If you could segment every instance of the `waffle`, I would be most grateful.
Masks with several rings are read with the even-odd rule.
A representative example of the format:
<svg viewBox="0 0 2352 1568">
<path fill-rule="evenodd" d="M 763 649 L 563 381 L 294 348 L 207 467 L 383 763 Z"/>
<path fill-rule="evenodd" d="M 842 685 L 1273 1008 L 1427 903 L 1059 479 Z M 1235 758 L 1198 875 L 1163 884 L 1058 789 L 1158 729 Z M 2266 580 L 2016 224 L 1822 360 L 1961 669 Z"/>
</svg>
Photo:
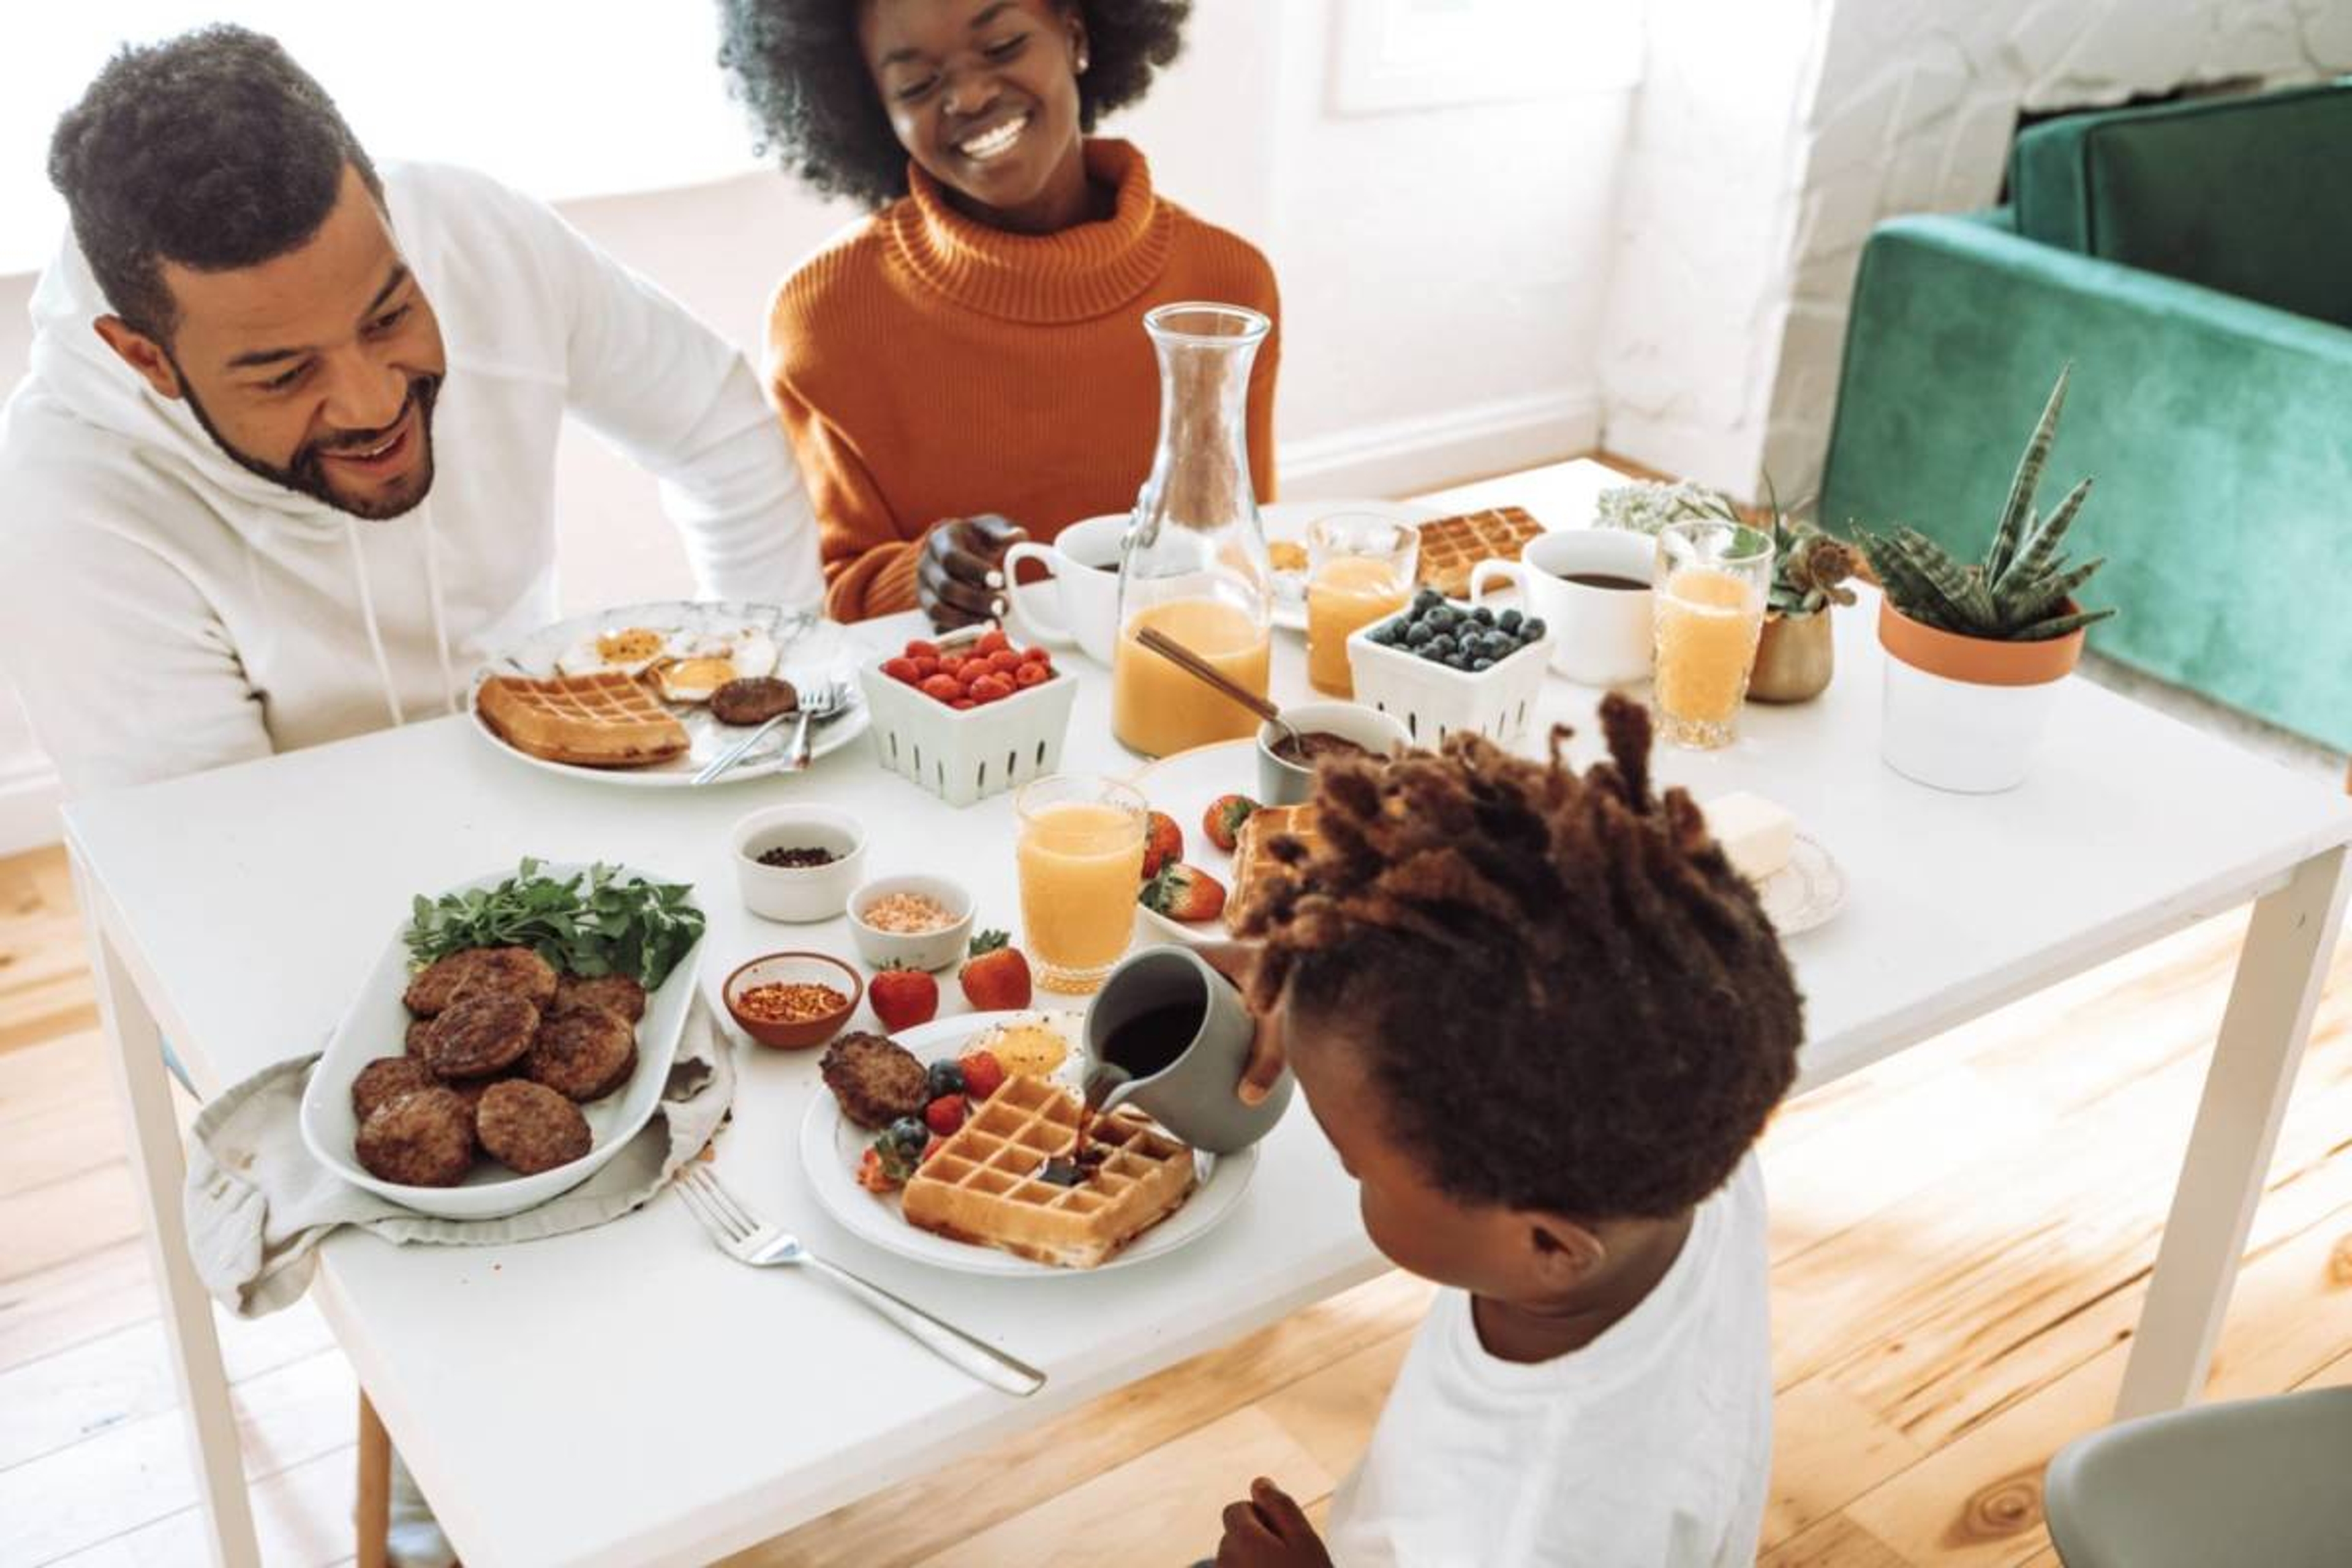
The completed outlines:
<svg viewBox="0 0 2352 1568">
<path fill-rule="evenodd" d="M 1517 561 L 1526 544 L 1545 531 L 1529 513 L 1517 507 L 1505 507 L 1433 520 L 1419 526 L 1419 582 L 1454 598 L 1467 598 L 1472 571 L 1477 563 L 1487 558 Z"/>
<path fill-rule="evenodd" d="M 676 758 L 689 751 L 690 738 L 682 724 L 638 681 L 615 670 L 538 680 L 497 675 L 484 681 L 477 697 L 480 714 L 492 730 L 515 749 L 544 760 L 587 767 L 625 768 L 643 766 Z"/>
<path fill-rule="evenodd" d="M 909 1223 L 955 1239 L 996 1247 L 1041 1263 L 1080 1268 L 1095 1268 L 1181 1205 L 1196 1184 L 1193 1153 L 1129 1106 L 1097 1117 L 1090 1142 L 1110 1153 L 1087 1179 L 1069 1188 L 1029 1178 L 1050 1158 L 1066 1154 L 1075 1143 L 1081 1105 L 1072 1093 L 1043 1079 L 1016 1077 L 1008 1079 L 909 1179 L 902 1194 L 902 1214 Z"/>
<path fill-rule="evenodd" d="M 1261 897 L 1270 874 L 1280 868 L 1266 848 L 1276 836 L 1287 834 L 1313 845 L 1318 841 L 1314 805 L 1262 807 L 1244 821 L 1234 854 L 1234 887 L 1223 913 L 1228 931 L 1238 931 L 1251 901 Z"/>
</svg>

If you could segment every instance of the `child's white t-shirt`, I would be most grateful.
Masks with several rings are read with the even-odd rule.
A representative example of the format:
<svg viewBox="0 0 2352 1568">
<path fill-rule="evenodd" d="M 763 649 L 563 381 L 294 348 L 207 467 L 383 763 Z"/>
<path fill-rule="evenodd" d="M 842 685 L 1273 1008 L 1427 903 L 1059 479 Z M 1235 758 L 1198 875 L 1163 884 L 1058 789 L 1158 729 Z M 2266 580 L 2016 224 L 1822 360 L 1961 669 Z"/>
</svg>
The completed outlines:
<svg viewBox="0 0 2352 1568">
<path fill-rule="evenodd" d="M 1504 1363 L 1481 1345 L 1467 1293 L 1442 1291 L 1411 1349 L 1362 1460 L 1336 1495 L 1327 1542 L 1339 1568 L 1706 1568 L 1753 1563 L 1768 1490 L 1771 1413 L 1766 1220 L 1761 1173 L 1751 1152 L 1726 1186 L 1698 1206 L 1685 1245 L 1655 1289 L 1630 1313 L 1585 1347 L 1540 1364 Z"/>
</svg>

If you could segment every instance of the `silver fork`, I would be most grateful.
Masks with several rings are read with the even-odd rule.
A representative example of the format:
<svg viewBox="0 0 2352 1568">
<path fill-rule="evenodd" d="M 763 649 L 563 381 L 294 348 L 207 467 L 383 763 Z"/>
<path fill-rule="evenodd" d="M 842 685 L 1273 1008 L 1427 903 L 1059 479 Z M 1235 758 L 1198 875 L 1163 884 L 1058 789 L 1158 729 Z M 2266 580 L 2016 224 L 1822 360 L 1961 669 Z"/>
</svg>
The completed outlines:
<svg viewBox="0 0 2352 1568">
<path fill-rule="evenodd" d="M 1034 1394 L 1046 1381 L 1045 1373 L 962 1331 L 891 1293 L 808 1251 L 797 1238 L 761 1221 L 730 1194 L 705 1163 L 696 1160 L 682 1167 L 675 1182 L 681 1197 L 724 1252 L 750 1267 L 809 1265 L 836 1280 L 885 1318 L 958 1368 L 1009 1394 L 1024 1396 Z"/>
<path fill-rule="evenodd" d="M 810 764 L 811 724 L 834 719 L 848 705 L 849 694 L 845 682 L 831 682 L 793 710 L 774 716 L 758 726 L 693 776 L 692 783 L 698 786 L 714 782 L 740 763 L 781 724 L 791 719 L 798 721 L 786 749 L 785 772 L 804 771 Z"/>
</svg>

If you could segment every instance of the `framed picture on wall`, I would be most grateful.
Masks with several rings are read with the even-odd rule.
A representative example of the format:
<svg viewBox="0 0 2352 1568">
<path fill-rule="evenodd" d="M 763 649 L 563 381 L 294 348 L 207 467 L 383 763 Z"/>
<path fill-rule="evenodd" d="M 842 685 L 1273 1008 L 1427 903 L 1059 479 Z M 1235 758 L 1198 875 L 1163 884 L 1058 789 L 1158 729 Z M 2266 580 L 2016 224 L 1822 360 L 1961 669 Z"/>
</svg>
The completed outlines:
<svg viewBox="0 0 2352 1568">
<path fill-rule="evenodd" d="M 1642 59 L 1642 6 L 1619 0 L 1332 0 L 1332 63 L 1330 107 L 1337 114 L 1354 115 L 1629 89 L 1639 83 Z"/>
</svg>

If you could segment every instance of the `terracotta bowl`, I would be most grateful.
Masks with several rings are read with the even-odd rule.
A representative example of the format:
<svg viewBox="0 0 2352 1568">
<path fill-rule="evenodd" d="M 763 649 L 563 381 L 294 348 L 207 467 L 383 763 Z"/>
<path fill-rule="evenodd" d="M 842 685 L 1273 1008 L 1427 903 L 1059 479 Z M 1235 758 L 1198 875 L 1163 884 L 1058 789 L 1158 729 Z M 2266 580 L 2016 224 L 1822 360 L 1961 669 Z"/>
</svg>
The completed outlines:
<svg viewBox="0 0 2352 1568">
<path fill-rule="evenodd" d="M 786 952 L 763 955 L 741 964 L 728 976 L 721 990 L 724 1002 L 736 1025 L 759 1044 L 780 1049 L 806 1049 L 824 1045 L 840 1032 L 862 1001 L 865 987 L 862 976 L 847 963 L 824 953 Z M 826 984 L 846 995 L 845 1005 L 819 1017 L 789 1022 L 772 1021 L 746 1015 L 740 1005 L 742 993 L 764 984 Z"/>
</svg>

